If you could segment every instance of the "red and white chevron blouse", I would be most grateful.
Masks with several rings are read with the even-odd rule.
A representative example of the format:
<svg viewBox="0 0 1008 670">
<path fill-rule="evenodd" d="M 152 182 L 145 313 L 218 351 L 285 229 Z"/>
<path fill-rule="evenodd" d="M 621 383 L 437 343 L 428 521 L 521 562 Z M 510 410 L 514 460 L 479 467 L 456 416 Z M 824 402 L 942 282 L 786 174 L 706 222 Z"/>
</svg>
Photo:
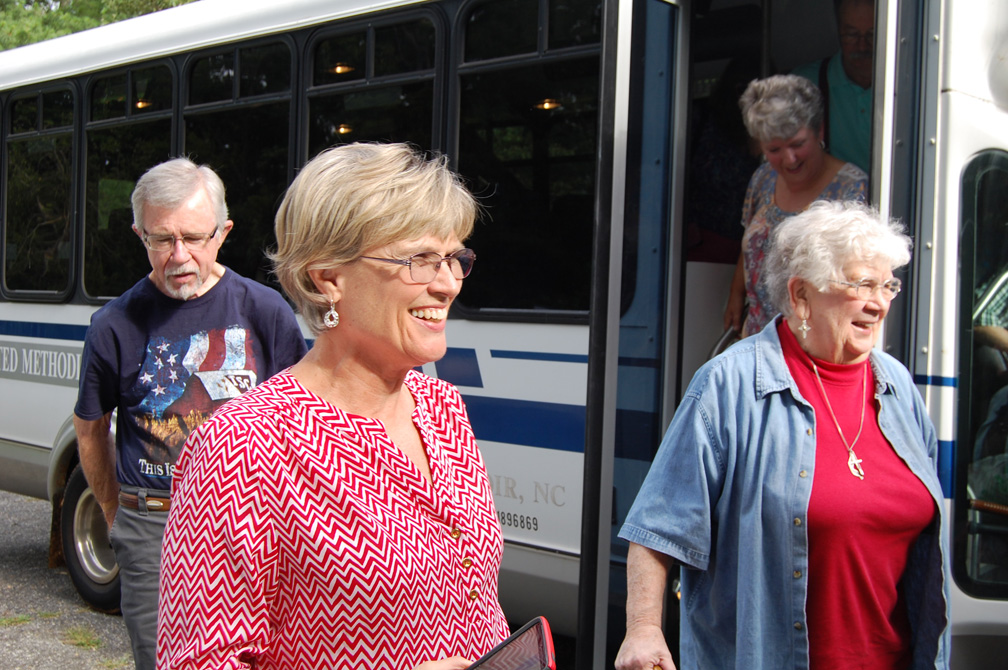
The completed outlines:
<svg viewBox="0 0 1008 670">
<path fill-rule="evenodd" d="M 498 599 L 497 579 L 504 545 L 490 486 L 460 395 L 451 385 L 411 370 L 405 381 L 417 404 L 413 416 L 429 458 L 433 486 L 388 437 L 380 421 L 345 413 L 306 389 L 285 371 L 223 407 L 191 436 L 176 466 L 170 515 L 164 543 L 158 634 L 158 668 L 354 669 L 405 668 L 455 654 L 475 659 L 509 634 Z"/>
</svg>

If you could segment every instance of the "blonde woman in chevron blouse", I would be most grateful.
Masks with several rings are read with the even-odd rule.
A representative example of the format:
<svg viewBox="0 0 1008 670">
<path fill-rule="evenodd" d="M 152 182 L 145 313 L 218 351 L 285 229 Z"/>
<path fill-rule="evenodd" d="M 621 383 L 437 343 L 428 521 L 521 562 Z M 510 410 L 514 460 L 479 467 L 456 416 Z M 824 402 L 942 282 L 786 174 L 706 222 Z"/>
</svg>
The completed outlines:
<svg viewBox="0 0 1008 670">
<path fill-rule="evenodd" d="M 498 599 L 497 584 L 503 545 L 487 475 L 458 390 L 414 369 L 444 356 L 446 316 L 476 258 L 461 242 L 471 234 L 477 208 L 474 199 L 440 159 L 427 159 L 404 145 L 350 144 L 327 150 L 308 163 L 291 185 L 276 216 L 277 249 L 273 256 L 278 279 L 317 339 L 305 359 L 220 409 L 194 433 L 177 465 L 164 551 L 158 643 L 158 667 L 164 670 L 216 668 L 296 669 L 339 668 L 463 668 L 509 634 Z"/>
</svg>

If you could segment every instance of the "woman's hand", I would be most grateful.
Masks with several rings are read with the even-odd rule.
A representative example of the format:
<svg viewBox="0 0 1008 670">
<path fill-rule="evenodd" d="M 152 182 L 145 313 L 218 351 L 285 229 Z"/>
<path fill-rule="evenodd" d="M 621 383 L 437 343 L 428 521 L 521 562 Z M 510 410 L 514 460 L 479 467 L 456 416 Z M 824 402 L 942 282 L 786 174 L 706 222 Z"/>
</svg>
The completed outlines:
<svg viewBox="0 0 1008 670">
<path fill-rule="evenodd" d="M 660 627 L 652 624 L 641 624 L 628 629 L 615 661 L 616 670 L 676 670 L 662 631 Z"/>
<path fill-rule="evenodd" d="M 473 662 L 458 655 L 447 658 L 423 663 L 415 667 L 414 670 L 464 670 Z"/>
</svg>

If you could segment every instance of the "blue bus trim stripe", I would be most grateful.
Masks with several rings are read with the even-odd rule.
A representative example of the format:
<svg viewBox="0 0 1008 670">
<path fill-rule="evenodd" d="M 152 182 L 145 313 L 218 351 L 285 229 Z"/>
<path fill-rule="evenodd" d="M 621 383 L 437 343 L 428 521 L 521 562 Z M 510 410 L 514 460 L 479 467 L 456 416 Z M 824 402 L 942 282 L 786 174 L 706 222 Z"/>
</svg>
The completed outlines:
<svg viewBox="0 0 1008 670">
<path fill-rule="evenodd" d="M 958 385 L 958 378 L 927 375 L 914 375 L 914 384 L 941 387 L 947 387 L 956 388 Z"/>
<path fill-rule="evenodd" d="M 469 395 L 463 395 L 477 441 L 491 441 L 571 452 L 584 453 L 586 408 L 583 406 Z"/>
<path fill-rule="evenodd" d="M 499 358 L 519 360 L 559 362 L 588 364 L 588 356 L 579 354 L 566 354 L 542 352 L 513 351 L 507 350 L 495 350 L 493 349 L 489 351 L 492 358 Z"/>
<path fill-rule="evenodd" d="M 7 335 L 47 339 L 84 341 L 87 326 L 33 322 L 0 321 L 0 335 Z"/>
</svg>

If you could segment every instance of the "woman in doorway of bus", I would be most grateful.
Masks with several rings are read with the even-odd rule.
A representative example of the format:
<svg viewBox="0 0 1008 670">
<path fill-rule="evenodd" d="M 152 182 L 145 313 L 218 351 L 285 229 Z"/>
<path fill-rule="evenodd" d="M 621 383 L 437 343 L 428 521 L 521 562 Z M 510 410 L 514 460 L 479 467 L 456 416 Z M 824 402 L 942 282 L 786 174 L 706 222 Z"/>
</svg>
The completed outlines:
<svg viewBox="0 0 1008 670">
<path fill-rule="evenodd" d="M 403 144 L 351 144 L 327 150 L 306 164 L 290 187 L 275 218 L 278 247 L 273 256 L 277 277 L 317 340 L 305 359 L 219 409 L 189 440 L 176 469 L 164 551 L 158 643 L 159 669 L 243 668 L 304 670 L 322 668 L 462 668 L 508 636 L 508 626 L 498 600 L 498 575 L 504 545 L 487 475 L 458 390 L 416 370 L 446 354 L 446 316 L 476 258 L 463 244 L 473 229 L 477 203 L 442 159 L 429 159 Z"/>
<path fill-rule="evenodd" d="M 751 137 L 758 142 L 765 159 L 750 180 L 743 207 L 742 222 L 744 229 L 742 248 L 732 282 L 724 316 L 724 329 L 732 328 L 745 337 L 759 332 L 777 313 L 769 299 L 768 291 L 762 280 L 762 270 L 771 233 L 783 220 L 803 210 L 816 200 L 866 200 L 868 176 L 853 163 L 845 163 L 826 152 L 823 137 L 823 100 L 819 89 L 806 78 L 795 75 L 775 75 L 751 82 L 739 100 L 745 126 Z"/>
<path fill-rule="evenodd" d="M 814 670 L 947 668 L 950 638 L 946 562 L 947 531 L 937 468 L 937 435 L 908 369 L 875 346 L 886 314 L 901 287 L 892 271 L 909 262 L 910 241 L 899 224 L 884 220 L 862 203 L 822 201 L 778 226 L 764 269 L 770 294 L 783 313 L 753 337 L 743 340 L 704 365 L 694 376 L 619 535 L 629 541 L 627 631 L 616 665 L 621 670 L 671 670 L 674 666 L 660 626 L 668 570 L 675 562 L 681 566 L 680 662 L 683 669 L 734 668 L 757 670 L 808 668 Z"/>
</svg>

